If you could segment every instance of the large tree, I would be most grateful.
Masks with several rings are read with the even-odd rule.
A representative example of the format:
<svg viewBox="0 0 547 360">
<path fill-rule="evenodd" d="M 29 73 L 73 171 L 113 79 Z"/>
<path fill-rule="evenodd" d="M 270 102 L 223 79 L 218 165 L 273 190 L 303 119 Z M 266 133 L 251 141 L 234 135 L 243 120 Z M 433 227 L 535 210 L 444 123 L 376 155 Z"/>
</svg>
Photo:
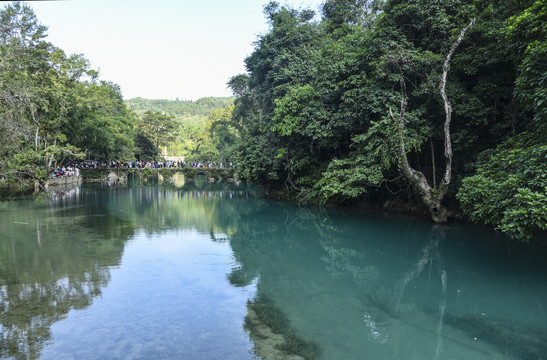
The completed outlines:
<svg viewBox="0 0 547 360">
<path fill-rule="evenodd" d="M 445 171 L 438 186 L 434 180 L 432 186 L 422 172 L 415 169 L 410 165 L 407 153 L 405 137 L 405 121 L 407 102 L 407 97 L 406 82 L 402 73 L 399 81 L 401 96 L 401 101 L 398 118 L 396 119 L 390 107 L 389 116 L 396 124 L 397 129 L 396 133 L 398 145 L 398 149 L 396 152 L 398 160 L 398 166 L 402 174 L 411 185 L 430 212 L 432 219 L 436 222 L 446 222 L 448 218 L 448 209 L 441 203 L 447 193 L 452 180 L 452 161 L 453 153 L 450 129 L 452 114 L 452 106 L 446 94 L 446 86 L 449 64 L 450 60 L 466 33 L 475 23 L 475 18 L 469 24 L 462 29 L 458 37 L 450 49 L 443 65 L 440 88 L 440 93 L 444 105 L 445 117 L 443 129 L 444 145 Z"/>
<path fill-rule="evenodd" d="M 176 122 L 173 116 L 160 112 L 147 111 L 141 119 L 140 118 L 139 128 L 146 137 L 148 137 L 155 148 L 155 156 L 159 157 L 161 154 L 160 146 L 166 146 L 174 137 L 174 132 L 176 128 Z"/>
</svg>

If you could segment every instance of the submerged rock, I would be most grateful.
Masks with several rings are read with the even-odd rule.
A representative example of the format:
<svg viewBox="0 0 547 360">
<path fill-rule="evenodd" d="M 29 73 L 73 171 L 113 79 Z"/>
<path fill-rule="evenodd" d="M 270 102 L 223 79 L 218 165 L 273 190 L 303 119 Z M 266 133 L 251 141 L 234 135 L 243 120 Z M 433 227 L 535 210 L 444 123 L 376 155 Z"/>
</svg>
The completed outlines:
<svg viewBox="0 0 547 360">
<path fill-rule="evenodd" d="M 259 356 L 264 360 L 311 360 L 316 358 L 315 354 L 310 343 L 299 337 L 288 329 L 282 316 L 279 310 L 271 304 L 263 299 L 259 298 L 253 301 L 249 301 L 247 305 L 247 315 L 245 319 L 245 330 L 249 331 L 249 335 L 254 344 L 255 354 Z"/>
</svg>

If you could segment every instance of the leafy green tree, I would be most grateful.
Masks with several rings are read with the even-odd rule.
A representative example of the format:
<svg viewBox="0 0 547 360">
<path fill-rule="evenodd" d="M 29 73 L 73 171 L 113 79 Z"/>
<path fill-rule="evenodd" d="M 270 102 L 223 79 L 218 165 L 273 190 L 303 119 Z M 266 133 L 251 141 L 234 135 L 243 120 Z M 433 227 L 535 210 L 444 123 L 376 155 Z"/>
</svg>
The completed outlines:
<svg viewBox="0 0 547 360">
<path fill-rule="evenodd" d="M 313 52 L 319 39 L 318 27 L 311 21 L 313 13 L 307 10 L 299 11 L 282 6 L 275 2 L 270 2 L 265 7 L 264 13 L 270 24 L 270 32 L 258 39 L 255 50 L 245 61 L 249 77 L 247 89 L 236 101 L 233 118 L 242 139 L 237 150 L 237 162 L 241 167 L 240 172 L 241 176 L 254 181 L 279 181 L 291 178 L 291 160 L 295 147 L 291 146 L 291 139 L 281 137 L 272 129 L 272 119 L 274 115 L 275 101 L 290 93 L 292 87 L 307 83 L 312 77 L 314 66 Z"/>
<path fill-rule="evenodd" d="M 323 20 L 326 25 L 329 32 L 336 32 L 338 36 L 352 31 L 351 25 L 356 25 L 368 27 L 373 24 L 373 22 L 383 5 L 384 0 L 327 0 L 322 5 L 322 9 Z"/>
<path fill-rule="evenodd" d="M 249 77 L 247 74 L 240 74 L 235 76 L 231 77 L 227 84 L 227 85 L 232 91 L 235 96 L 242 96 L 246 91 L 248 89 Z"/>
<path fill-rule="evenodd" d="M 134 141 L 135 147 L 135 156 L 139 161 L 143 161 L 154 160 L 157 155 L 157 151 L 155 146 L 152 142 L 150 138 L 145 135 L 141 127 L 137 127 L 137 129 Z"/>
<path fill-rule="evenodd" d="M 166 146 L 174 137 L 174 132 L 176 128 L 176 123 L 174 117 L 171 116 L 164 113 L 147 111 L 140 121 L 139 128 L 142 133 L 151 140 L 149 141 L 154 144 L 155 150 L 155 156 L 161 156 L 160 146 Z"/>
<path fill-rule="evenodd" d="M 180 121 L 177 132 L 177 138 L 171 142 L 169 149 L 175 149 L 175 152 L 189 159 L 192 156 L 196 155 L 200 147 L 203 143 L 204 138 L 207 136 L 206 131 L 207 133 L 206 126 L 207 118 L 201 117 L 192 117 L 183 119 Z"/>
<path fill-rule="evenodd" d="M 220 156 L 214 159 L 226 166 L 229 159 L 233 159 L 234 151 L 234 147 L 239 138 L 238 132 L 231 122 L 232 114 L 235 105 L 229 105 L 225 109 L 213 110 L 209 117 L 210 125 L 210 130 L 212 141 Z"/>
<path fill-rule="evenodd" d="M 135 125 L 137 121 L 136 115 L 125 105 L 119 86 L 110 82 L 103 82 L 84 84 L 79 100 L 79 106 L 70 114 L 73 120 L 67 128 L 66 132 L 70 134 L 74 144 L 83 150 L 88 158 L 106 161 L 114 159 L 124 161 L 128 161 L 134 159 L 134 151 Z"/>
<path fill-rule="evenodd" d="M 523 134 L 515 138 L 507 141 L 493 150 L 484 151 L 478 162 L 475 175 L 465 178 L 457 195 L 464 213 L 474 221 L 492 225 L 515 239 L 529 241 L 535 233 L 547 230 L 547 145 L 532 138 L 533 134 Z"/>
<path fill-rule="evenodd" d="M 444 140 L 445 172 L 438 186 L 437 185 L 435 179 L 432 186 L 422 172 L 413 168 L 408 160 L 406 147 L 408 146 L 405 137 L 406 127 L 405 123 L 406 119 L 407 93 L 406 86 L 406 82 L 402 73 L 400 77 L 400 89 L 402 97 L 398 119 L 393 115 L 391 108 L 389 110 L 389 115 L 392 121 L 397 124 L 397 129 L 394 135 L 397 137 L 398 149 L 395 153 L 398 161 L 398 168 L 401 173 L 411 185 L 422 201 L 430 211 L 432 218 L 435 222 L 446 222 L 448 217 L 448 211 L 441 202 L 448 191 L 448 187 L 452 180 L 452 160 L 453 154 L 451 138 L 450 126 L 452 115 L 452 106 L 447 96 L 446 91 L 447 79 L 449 63 L 451 58 L 459 44 L 463 40 L 465 33 L 476 23 L 474 18 L 467 26 L 462 29 L 460 35 L 453 44 L 447 56 L 443 66 L 443 71 L 441 79 L 440 90 L 444 105 L 445 115 L 443 134 Z"/>
<path fill-rule="evenodd" d="M 27 151 L 27 146 L 33 142 L 35 146 L 34 152 L 38 151 L 38 123 L 32 124 L 28 119 L 28 114 L 36 114 L 36 100 L 41 100 L 32 87 L 32 80 L 47 63 L 40 61 L 41 54 L 49 52 L 49 45 L 43 41 L 47 28 L 39 23 L 31 9 L 26 4 L 14 3 L 13 5 L 9 5 L 0 12 L 0 134 L 0 167 L 4 176 L 17 177 L 33 177 L 36 165 L 40 163 L 40 157 Z M 20 158 L 16 161 L 10 161 L 16 154 Z"/>
<path fill-rule="evenodd" d="M 231 120 L 234 107 L 232 104 L 222 109 L 213 109 L 207 118 L 205 123 L 197 133 L 199 138 L 197 138 L 198 146 L 185 157 L 187 161 L 215 162 L 217 166 L 221 163 L 225 166 L 229 159 L 233 160 L 234 148 L 238 139 L 238 132 Z"/>
</svg>

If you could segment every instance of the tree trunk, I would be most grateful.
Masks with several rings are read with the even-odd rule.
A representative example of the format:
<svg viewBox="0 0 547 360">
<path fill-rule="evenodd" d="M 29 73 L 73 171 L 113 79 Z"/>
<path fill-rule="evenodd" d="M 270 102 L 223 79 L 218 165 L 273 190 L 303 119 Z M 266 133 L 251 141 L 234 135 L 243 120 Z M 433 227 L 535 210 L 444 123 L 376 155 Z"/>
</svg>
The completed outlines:
<svg viewBox="0 0 547 360">
<path fill-rule="evenodd" d="M 432 160 L 432 171 L 433 187 L 435 187 L 437 186 L 436 175 L 436 171 L 435 156 L 434 147 L 432 139 L 430 139 L 431 154 Z"/>
<path fill-rule="evenodd" d="M 221 161 L 224 167 L 226 163 L 225 161 L 224 146 L 221 147 L 222 151 L 222 157 Z"/>
<path fill-rule="evenodd" d="M 438 187 L 430 185 L 423 173 L 412 168 L 408 161 L 404 137 L 405 124 L 404 120 L 407 101 L 406 84 L 402 75 L 400 78 L 400 85 L 402 98 L 401 101 L 399 119 L 396 120 L 390 107 L 389 111 L 389 116 L 398 126 L 399 148 L 397 153 L 399 160 L 399 166 L 400 170 L 411 185 L 422 201 L 427 207 L 434 222 L 439 223 L 447 222 L 449 214 L 442 201 L 448 190 L 448 187 L 451 181 L 451 172 L 452 158 L 453 154 L 450 133 L 450 127 L 452 108 L 445 91 L 449 62 L 455 50 L 463 39 L 465 34 L 475 23 L 475 17 L 467 26 L 462 29 L 458 38 L 452 46 L 448 54 L 444 63 L 442 76 L 440 93 L 444 103 L 445 113 L 446 114 L 444 126 L 444 152 L 446 163 L 444 175 Z"/>
</svg>

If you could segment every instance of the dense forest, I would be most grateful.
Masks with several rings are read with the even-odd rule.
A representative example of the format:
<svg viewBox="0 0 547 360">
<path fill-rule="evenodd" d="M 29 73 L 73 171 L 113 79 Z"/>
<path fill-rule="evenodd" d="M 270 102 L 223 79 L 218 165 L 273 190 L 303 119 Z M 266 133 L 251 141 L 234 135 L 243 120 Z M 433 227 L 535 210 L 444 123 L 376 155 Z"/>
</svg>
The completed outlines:
<svg viewBox="0 0 547 360">
<path fill-rule="evenodd" d="M 257 39 L 253 53 L 245 59 L 247 73 L 234 76 L 228 83 L 237 97 L 232 117 L 240 138 L 236 151 L 239 176 L 257 183 L 275 185 L 303 202 L 326 203 L 347 203 L 364 202 L 392 207 L 423 208 L 435 222 L 444 222 L 461 212 L 474 221 L 492 225 L 513 237 L 528 240 L 535 232 L 547 229 L 547 30 L 547 5 L 545 1 L 447 0 L 441 1 L 403 0 L 325 0 L 319 16 L 309 9 L 293 9 L 272 1 L 263 8 L 270 25 L 269 31 Z"/>
<path fill-rule="evenodd" d="M 294 9 L 272 1 L 263 7 L 270 29 L 254 41 L 254 50 L 244 61 L 247 73 L 235 75 L 227 82 L 236 98 L 205 98 L 195 102 L 135 99 L 124 102 L 118 85 L 100 80 L 83 55 L 68 55 L 45 40 L 47 28 L 39 23 L 30 7 L 19 2 L 0 10 L 0 184 L 45 180 L 54 167 L 74 159 L 118 160 L 155 159 L 163 152 L 199 161 L 235 162 L 239 179 L 262 185 L 305 203 L 332 204 L 372 204 L 390 209 L 423 211 L 440 224 L 460 215 L 490 225 L 517 239 L 528 240 L 536 233 L 547 231 L 547 33 L 547 5 L 544 1 L 522 0 L 505 1 L 491 0 L 325 0 L 318 15 L 310 9 Z"/>
</svg>

